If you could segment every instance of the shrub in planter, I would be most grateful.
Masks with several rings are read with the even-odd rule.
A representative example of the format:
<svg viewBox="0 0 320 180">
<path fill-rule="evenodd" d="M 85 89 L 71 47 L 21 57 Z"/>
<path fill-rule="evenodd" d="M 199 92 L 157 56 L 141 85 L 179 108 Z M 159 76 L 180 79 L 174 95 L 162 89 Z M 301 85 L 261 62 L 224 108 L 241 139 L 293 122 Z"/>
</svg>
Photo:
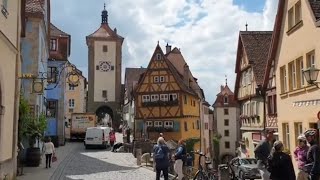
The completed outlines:
<svg viewBox="0 0 320 180">
<path fill-rule="evenodd" d="M 38 117 L 34 117 L 34 116 L 30 114 L 30 108 L 26 100 L 21 96 L 20 98 L 19 115 L 19 137 L 18 137 L 20 142 L 23 137 L 24 137 L 28 138 L 29 148 L 27 148 L 26 159 L 26 165 L 35 167 L 39 166 L 41 159 L 41 152 L 39 147 L 35 147 L 36 141 L 41 139 L 47 126 L 46 115 L 42 114 Z"/>
</svg>

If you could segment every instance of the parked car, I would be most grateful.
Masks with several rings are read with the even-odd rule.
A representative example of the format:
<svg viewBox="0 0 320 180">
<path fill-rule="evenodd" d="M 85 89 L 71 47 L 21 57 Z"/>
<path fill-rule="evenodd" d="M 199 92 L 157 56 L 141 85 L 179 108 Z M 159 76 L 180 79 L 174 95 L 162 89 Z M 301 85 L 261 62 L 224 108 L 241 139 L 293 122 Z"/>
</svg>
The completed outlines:
<svg viewBox="0 0 320 180">
<path fill-rule="evenodd" d="M 257 160 L 254 158 L 243 158 L 237 157 L 233 159 L 229 163 L 231 174 L 234 177 L 231 179 L 238 179 L 243 180 L 248 179 L 252 180 L 257 179 L 261 179 L 261 176 L 257 166 Z"/>
</svg>

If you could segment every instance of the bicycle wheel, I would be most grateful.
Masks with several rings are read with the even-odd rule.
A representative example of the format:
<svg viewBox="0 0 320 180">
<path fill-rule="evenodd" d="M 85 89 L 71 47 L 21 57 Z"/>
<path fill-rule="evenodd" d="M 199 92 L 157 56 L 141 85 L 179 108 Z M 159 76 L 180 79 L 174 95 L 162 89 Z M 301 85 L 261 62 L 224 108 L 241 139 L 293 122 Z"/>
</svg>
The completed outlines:
<svg viewBox="0 0 320 180">
<path fill-rule="evenodd" d="M 206 177 L 203 173 L 202 171 L 198 171 L 195 175 L 193 179 L 194 180 L 206 180 L 209 178 L 206 178 Z"/>
</svg>

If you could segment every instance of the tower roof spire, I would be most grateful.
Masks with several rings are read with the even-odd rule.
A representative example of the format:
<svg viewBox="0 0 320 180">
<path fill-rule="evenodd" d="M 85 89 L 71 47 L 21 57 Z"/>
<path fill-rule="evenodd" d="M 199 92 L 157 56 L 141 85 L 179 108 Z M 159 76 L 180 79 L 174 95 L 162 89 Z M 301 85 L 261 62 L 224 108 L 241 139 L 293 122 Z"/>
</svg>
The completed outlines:
<svg viewBox="0 0 320 180">
<path fill-rule="evenodd" d="M 227 75 L 225 75 L 225 84 L 227 87 Z"/>
<path fill-rule="evenodd" d="M 104 3 L 104 10 L 103 10 L 101 15 L 102 19 L 101 25 L 102 24 L 108 24 L 108 11 L 106 9 L 106 3 Z"/>
</svg>

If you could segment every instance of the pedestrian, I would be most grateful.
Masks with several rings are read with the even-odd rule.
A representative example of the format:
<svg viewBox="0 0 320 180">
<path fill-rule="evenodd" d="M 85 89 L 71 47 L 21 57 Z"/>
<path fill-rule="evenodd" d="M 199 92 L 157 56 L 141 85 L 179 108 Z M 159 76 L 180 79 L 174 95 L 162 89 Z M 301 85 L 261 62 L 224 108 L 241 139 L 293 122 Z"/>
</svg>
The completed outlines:
<svg viewBox="0 0 320 180">
<path fill-rule="evenodd" d="M 305 170 L 305 165 L 307 162 L 307 153 L 309 148 L 307 145 L 306 138 L 304 134 L 300 134 L 302 135 L 299 135 L 297 139 L 298 139 L 298 143 L 299 143 L 297 148 L 295 149 L 294 153 L 294 157 L 298 164 L 298 167 L 297 180 L 308 180 L 308 174 Z"/>
<path fill-rule="evenodd" d="M 270 173 L 270 179 L 275 180 L 296 180 L 296 178 L 292 162 L 291 157 L 287 154 L 283 152 L 284 148 L 283 143 L 280 141 L 276 141 L 273 146 L 270 156 L 268 158 L 268 170 Z"/>
<path fill-rule="evenodd" d="M 112 129 L 110 133 L 109 132 L 110 145 L 112 148 L 116 140 L 116 138 L 114 130 Z"/>
<path fill-rule="evenodd" d="M 305 165 L 306 169 L 307 173 L 308 172 L 310 180 L 319 180 L 320 176 L 320 150 L 319 146 L 316 141 L 317 130 L 313 129 L 308 129 L 304 134 L 308 143 L 310 144 L 310 147 L 307 153 L 307 164 Z"/>
<path fill-rule="evenodd" d="M 46 158 L 46 168 L 49 168 L 47 167 L 51 168 L 51 160 L 53 155 L 54 157 L 55 152 L 55 148 L 53 142 L 52 144 L 51 139 L 52 138 L 48 137 L 46 142 L 44 143 L 43 150 L 44 153 Z"/>
<path fill-rule="evenodd" d="M 175 154 L 174 155 L 175 160 L 174 169 L 178 176 L 178 180 L 182 180 L 184 175 L 183 174 L 183 165 L 185 161 L 186 157 L 186 150 L 185 143 L 182 139 L 178 141 L 179 146 L 178 149 L 177 149 Z"/>
<path fill-rule="evenodd" d="M 265 133 L 265 139 L 261 141 L 260 142 L 254 150 L 255 156 L 258 161 L 257 160 L 258 167 L 262 180 L 269 180 L 270 174 L 267 169 L 268 157 L 270 154 L 273 144 L 274 140 L 273 135 L 274 131 L 272 130 L 266 130 Z"/>
<path fill-rule="evenodd" d="M 169 154 L 170 150 L 169 149 L 166 145 L 164 139 L 161 137 L 159 137 L 157 141 L 157 145 L 154 146 L 153 151 L 154 157 L 156 164 L 155 166 L 156 170 L 156 180 L 160 180 L 160 175 L 162 171 L 165 180 L 168 180 L 168 176 L 169 160 Z"/>
<path fill-rule="evenodd" d="M 130 140 L 131 133 L 131 129 L 128 127 L 126 130 L 126 137 L 127 143 L 128 143 L 132 142 Z"/>
</svg>

